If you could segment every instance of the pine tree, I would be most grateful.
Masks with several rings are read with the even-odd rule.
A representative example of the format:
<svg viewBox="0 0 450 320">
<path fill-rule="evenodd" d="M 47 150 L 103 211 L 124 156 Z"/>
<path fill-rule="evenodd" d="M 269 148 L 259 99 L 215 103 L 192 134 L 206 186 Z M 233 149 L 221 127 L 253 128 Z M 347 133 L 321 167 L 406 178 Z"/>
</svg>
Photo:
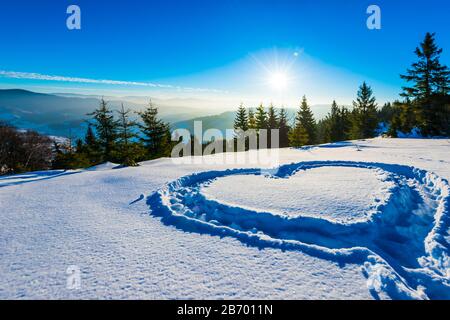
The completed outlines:
<svg viewBox="0 0 450 320">
<path fill-rule="evenodd" d="M 418 61 L 412 64 L 412 68 L 407 70 L 407 75 L 401 75 L 401 78 L 409 82 L 413 82 L 413 86 L 409 87 L 403 87 L 404 93 L 403 91 L 402 96 L 410 98 L 412 100 L 428 100 L 432 95 L 437 93 L 447 95 L 450 91 L 450 72 L 448 68 L 440 63 L 440 56 L 443 50 L 436 45 L 435 40 L 435 34 L 427 33 L 423 42 L 416 48 L 415 53 L 418 57 Z"/>
<path fill-rule="evenodd" d="M 280 148 L 284 148 L 289 146 L 289 136 L 290 128 L 288 122 L 286 109 L 282 108 L 280 111 L 279 118 L 279 135 L 280 143 L 279 141 Z"/>
<path fill-rule="evenodd" d="M 350 119 L 348 110 L 344 107 L 340 108 L 335 101 L 333 101 L 330 112 L 320 125 L 324 125 L 323 142 L 334 142 L 343 141 L 348 139 L 348 133 L 351 127 Z"/>
<path fill-rule="evenodd" d="M 131 110 L 125 110 L 124 106 L 122 103 L 121 108 L 118 112 L 119 116 L 118 127 L 118 143 L 119 155 L 118 157 L 123 165 L 128 166 L 136 166 L 136 155 L 133 151 L 133 144 L 132 139 L 137 138 L 137 134 L 134 132 L 134 128 L 138 125 L 135 121 L 130 120 L 130 116 Z"/>
<path fill-rule="evenodd" d="M 236 117 L 234 123 L 234 129 L 237 130 L 247 131 L 249 126 L 249 122 L 246 109 L 243 105 L 242 103 L 241 103 L 238 109 Z"/>
<path fill-rule="evenodd" d="M 394 117 L 395 110 L 391 103 L 390 102 L 386 102 L 378 113 L 378 118 L 380 122 L 386 123 L 386 124 L 391 122 L 393 115 Z"/>
<path fill-rule="evenodd" d="M 303 96 L 301 104 L 296 116 L 295 121 L 294 127 L 289 134 L 289 138 L 291 146 L 296 147 L 300 147 L 304 145 L 311 145 L 316 143 L 317 134 L 316 133 L 316 123 L 314 117 L 310 108 L 307 102 L 306 96 Z"/>
<path fill-rule="evenodd" d="M 93 129 L 91 124 L 88 124 L 88 126 L 84 139 L 83 149 L 82 152 L 84 153 L 86 160 L 87 158 L 88 165 L 86 166 L 93 166 L 98 164 L 101 163 L 101 158 L 102 156 L 100 151 L 99 150 L 99 144 L 97 140 Z"/>
<path fill-rule="evenodd" d="M 261 103 L 256 110 L 255 119 L 256 128 L 257 130 L 268 129 L 267 120 L 267 113 L 264 107 Z"/>
<path fill-rule="evenodd" d="M 375 136 L 378 125 L 377 112 L 377 106 L 376 99 L 373 95 L 373 92 L 370 86 L 368 86 L 366 82 L 364 82 L 359 88 L 356 101 L 353 101 L 352 120 L 351 139 L 359 139 L 372 138 Z"/>
<path fill-rule="evenodd" d="M 267 115 L 267 127 L 269 130 L 272 129 L 278 129 L 279 125 L 279 121 L 278 116 L 275 109 L 273 105 L 271 104 L 269 107 Z"/>
<path fill-rule="evenodd" d="M 333 101 L 330 112 L 325 120 L 326 122 L 326 137 L 327 142 L 335 142 L 340 141 L 341 134 L 340 129 L 340 111 L 336 101 Z"/>
<path fill-rule="evenodd" d="M 308 144 L 309 138 L 308 132 L 307 131 L 300 121 L 296 121 L 295 124 L 294 128 L 289 132 L 289 136 L 290 146 L 295 147 L 301 147 Z"/>
<path fill-rule="evenodd" d="M 97 147 L 97 141 L 94 133 L 91 124 L 88 124 L 88 126 L 85 137 L 84 141 L 86 146 Z"/>
<path fill-rule="evenodd" d="M 296 116 L 295 123 L 294 131 L 293 135 L 296 142 L 301 142 L 301 145 L 313 145 L 316 141 L 316 123 L 312 112 L 307 102 L 306 96 L 303 96 L 301 104 Z"/>
<path fill-rule="evenodd" d="M 101 150 L 102 156 L 102 161 L 113 161 L 113 153 L 116 146 L 117 134 L 117 122 L 114 118 L 113 112 L 108 108 L 107 103 L 104 99 L 102 99 L 99 108 L 87 115 L 91 115 L 94 121 L 94 126 L 96 130 L 98 137 L 98 143 Z"/>
<path fill-rule="evenodd" d="M 270 148 L 274 147 L 271 145 L 277 146 L 275 143 L 272 143 L 272 130 L 275 130 L 279 129 L 279 121 L 278 116 L 275 109 L 272 103 L 269 107 L 267 114 L 267 118 L 268 140 L 268 147 Z M 279 142 L 278 140 L 278 147 L 279 147 L 280 140 Z"/>
<path fill-rule="evenodd" d="M 252 108 L 251 107 L 248 111 L 248 129 L 255 129 L 257 128 L 256 123 L 255 113 L 254 112 Z"/>
<path fill-rule="evenodd" d="M 419 127 L 424 136 L 449 135 L 450 120 L 450 71 L 447 66 L 440 64 L 440 57 L 442 53 L 442 49 L 437 46 L 435 42 L 435 34 L 427 33 L 424 40 L 416 50 L 415 53 L 418 57 L 418 61 L 412 64 L 411 69 L 408 69 L 406 75 L 401 75 L 402 80 L 403 79 L 414 84 L 409 87 L 403 87 L 403 91 L 402 95 L 410 101 L 403 102 L 411 104 L 408 107 L 404 106 L 401 112 L 413 112 L 415 119 L 414 127 Z M 399 115 L 396 120 L 396 126 L 403 127 L 409 127 L 409 123 L 401 123 L 402 119 L 409 122 L 411 115 Z"/>
<path fill-rule="evenodd" d="M 316 140 L 317 144 L 321 144 L 330 142 L 329 138 L 327 137 L 329 136 L 328 131 L 328 123 L 327 118 L 325 118 L 318 121 L 317 120 L 316 129 Z"/>
<path fill-rule="evenodd" d="M 350 139 L 350 132 L 352 127 L 351 114 L 349 110 L 345 107 L 341 107 L 339 111 L 339 128 L 338 130 L 340 134 L 339 133 L 338 141 L 344 141 Z"/>
<path fill-rule="evenodd" d="M 145 111 L 138 113 L 142 119 L 143 123 L 140 127 L 142 132 L 145 137 L 141 138 L 141 140 L 144 144 L 147 150 L 148 155 L 153 159 L 161 157 L 170 155 L 170 145 L 171 147 L 170 130 L 169 125 L 158 118 L 158 112 L 157 108 L 153 106 L 151 100 L 149 104 Z"/>
</svg>

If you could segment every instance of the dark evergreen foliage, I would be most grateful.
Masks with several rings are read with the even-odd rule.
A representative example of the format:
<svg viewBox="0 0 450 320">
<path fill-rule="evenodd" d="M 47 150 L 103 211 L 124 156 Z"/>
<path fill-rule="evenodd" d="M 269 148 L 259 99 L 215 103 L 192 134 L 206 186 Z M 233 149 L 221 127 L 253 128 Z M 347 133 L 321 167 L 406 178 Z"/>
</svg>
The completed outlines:
<svg viewBox="0 0 450 320">
<path fill-rule="evenodd" d="M 377 126 L 378 128 L 377 107 L 376 99 L 373 95 L 373 92 L 370 86 L 369 87 L 365 81 L 359 88 L 356 101 L 353 102 L 352 119 L 352 127 L 350 137 L 353 139 L 360 139 L 371 138 L 375 137 Z"/>
</svg>

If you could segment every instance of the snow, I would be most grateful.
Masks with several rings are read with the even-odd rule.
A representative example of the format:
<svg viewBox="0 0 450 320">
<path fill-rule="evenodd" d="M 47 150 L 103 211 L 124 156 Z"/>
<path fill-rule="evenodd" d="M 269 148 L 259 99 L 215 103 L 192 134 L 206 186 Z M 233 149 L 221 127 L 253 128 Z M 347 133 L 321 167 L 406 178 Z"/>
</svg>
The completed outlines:
<svg viewBox="0 0 450 320">
<path fill-rule="evenodd" d="M 216 200 L 224 204 L 255 210 L 261 210 L 291 217 L 300 216 L 319 216 L 335 221 L 356 221 L 369 219 L 375 208 L 389 194 L 389 190 L 394 185 L 388 182 L 382 172 L 370 169 L 328 166 L 316 168 L 295 174 L 288 179 L 268 179 L 263 176 L 252 177 L 243 175 L 231 176 L 215 180 L 201 191 L 207 198 Z M 227 186 L 233 186 L 232 190 Z M 342 186 L 347 186 L 343 190 Z"/>
<path fill-rule="evenodd" d="M 70 299 L 74 298 L 129 299 L 212 299 L 216 298 L 249 299 L 450 299 L 449 216 L 450 140 L 394 139 L 378 139 L 339 143 L 301 149 L 280 149 L 280 169 L 272 171 L 262 170 L 253 164 L 226 165 L 196 164 L 175 165 L 169 158 L 146 162 L 136 168 L 117 168 L 112 163 L 93 170 L 66 172 L 45 172 L 0 178 L 0 298 L 32 299 L 37 298 Z M 66 288 L 69 266 L 78 266 L 81 271 L 81 287 L 77 290 Z"/>
<path fill-rule="evenodd" d="M 117 169 L 121 167 L 119 164 L 114 163 L 110 162 L 108 162 L 94 166 L 91 167 L 85 170 L 92 171 L 102 171 L 114 169 Z"/>
<path fill-rule="evenodd" d="M 72 173 L 76 171 L 55 170 L 50 171 L 40 171 L 32 172 L 21 174 L 5 176 L 0 177 L 0 188 L 2 187 L 16 185 L 26 183 L 53 178 L 63 175 Z"/>
</svg>

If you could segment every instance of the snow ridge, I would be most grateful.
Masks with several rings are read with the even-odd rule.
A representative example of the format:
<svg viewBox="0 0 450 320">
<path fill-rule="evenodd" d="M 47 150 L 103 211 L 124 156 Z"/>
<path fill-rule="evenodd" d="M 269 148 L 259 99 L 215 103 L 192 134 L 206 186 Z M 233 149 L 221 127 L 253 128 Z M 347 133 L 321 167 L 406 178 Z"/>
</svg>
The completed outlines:
<svg viewBox="0 0 450 320">
<path fill-rule="evenodd" d="M 367 279 L 367 287 L 376 299 L 382 294 L 394 299 L 450 299 L 450 273 L 449 244 L 446 239 L 450 228 L 449 207 L 450 191 L 448 182 L 432 173 L 414 167 L 392 164 L 340 161 L 313 161 L 284 165 L 274 170 L 250 169 L 233 169 L 222 171 L 210 171 L 189 175 L 173 181 L 148 197 L 147 202 L 151 209 L 151 214 L 162 218 L 162 222 L 188 232 L 193 232 L 223 237 L 233 237 L 248 245 L 263 248 L 270 247 L 285 250 L 297 250 L 324 259 L 335 261 L 341 264 L 349 263 L 360 264 L 363 272 Z M 332 166 L 371 169 L 388 181 L 394 182 L 386 197 L 376 204 L 368 220 L 351 223 L 335 221 L 318 217 L 285 217 L 267 212 L 251 210 L 230 205 L 205 197 L 200 190 L 216 179 L 234 175 L 262 175 L 270 179 L 287 179 L 297 173 L 315 168 Z"/>
</svg>

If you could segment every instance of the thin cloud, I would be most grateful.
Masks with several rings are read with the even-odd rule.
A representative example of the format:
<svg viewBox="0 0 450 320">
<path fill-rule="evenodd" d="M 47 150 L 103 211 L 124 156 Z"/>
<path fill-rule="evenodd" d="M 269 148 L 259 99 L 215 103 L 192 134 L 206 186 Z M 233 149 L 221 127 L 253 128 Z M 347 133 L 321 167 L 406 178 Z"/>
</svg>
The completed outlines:
<svg viewBox="0 0 450 320">
<path fill-rule="evenodd" d="M 227 93 L 227 91 L 219 90 L 218 89 L 202 88 L 186 87 L 164 84 L 148 82 L 123 81 L 115 80 L 107 80 L 72 77 L 62 76 L 48 75 L 36 73 L 23 72 L 9 71 L 0 70 L 0 77 L 6 78 L 23 79 L 36 80 L 49 81 L 66 82 L 77 83 L 94 84 L 128 86 L 150 87 L 151 88 L 174 90 L 182 91 L 195 92 Z"/>
</svg>

